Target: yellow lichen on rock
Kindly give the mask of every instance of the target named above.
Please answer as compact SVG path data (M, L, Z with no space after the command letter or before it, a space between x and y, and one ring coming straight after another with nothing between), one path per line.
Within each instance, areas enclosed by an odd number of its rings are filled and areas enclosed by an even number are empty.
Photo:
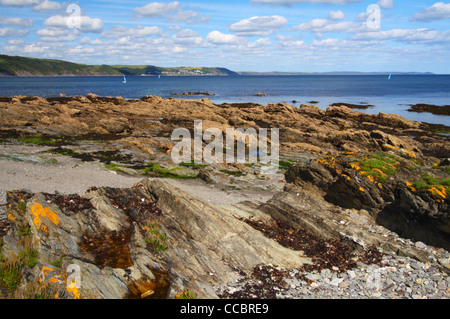
M49 207L43 207L40 203L36 202L36 203L32 204L30 208L30 213L34 216L33 221L33 222L37 229L43 229L41 230L46 231L48 230L46 226L42 224L43 218L46 218L52 222L53 224L58 225L60 219L56 212L52 211Z
M428 189L429 190L431 194L439 196L445 199L447 196L446 190L445 187L439 187L433 186Z
M414 185L413 184L409 182L405 182L407 187L413 192L416 192L416 188L412 186Z
M66 288L68 292L69 291L73 293L75 299L80 299L80 292L78 288L75 280L74 280L69 284L68 284Z

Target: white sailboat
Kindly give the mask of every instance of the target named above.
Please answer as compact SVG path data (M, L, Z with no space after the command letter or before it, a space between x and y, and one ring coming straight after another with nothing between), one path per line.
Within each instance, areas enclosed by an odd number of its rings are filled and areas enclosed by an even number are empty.
M123 83L127 83L127 81L125 75L123 77Z

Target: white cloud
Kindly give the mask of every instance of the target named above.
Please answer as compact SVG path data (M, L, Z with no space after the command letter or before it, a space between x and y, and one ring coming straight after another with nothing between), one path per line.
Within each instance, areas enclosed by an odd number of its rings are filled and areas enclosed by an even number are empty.
M198 13L191 10L184 10L180 7L180 3L177 1L168 3L152 2L142 7L138 7L134 9L134 14L138 17L145 17L149 18L158 17L166 17L167 21L175 23L184 22L188 24L203 23L208 22L211 18L208 16L200 16ZM172 14L175 15L168 16Z
M190 29L183 29L179 28L174 34L172 37L172 39L174 43L179 45L196 46L200 46L205 44L205 40L195 31Z
M327 17L328 19L333 20L341 20L345 18L345 13L344 13L341 11L330 11Z
M393 40L391 41L410 43L416 44L427 43L427 44L438 43L450 42L450 31L441 31L425 29L393 29L393 30L373 32L362 33L354 35L353 38L355 40Z
M103 24L101 19L95 18L91 18L87 16L80 16L80 28L77 28L78 31L86 33L87 32L96 33L100 33L103 28ZM74 17L57 15L51 17L44 21L44 25L51 27L69 28L67 27L71 25L70 20Z
M18 44L10 45L5 47L5 51L8 53L13 53L13 54L19 51L21 52L21 55L30 55L34 56L36 54L46 54L51 55L48 53L53 51L51 49L48 45L40 42L36 43L28 44Z
M64 6L65 5L58 2L46 0L42 2L33 7L33 10L36 11L42 12L47 11L58 10Z
M315 40L311 43L313 48L320 48L318 47L330 48L336 50L347 50L351 49L352 50L356 49L360 51L370 49L375 46L381 47L381 42L377 40L368 41L346 40L341 40L334 38L330 38L322 40Z
M168 18L168 21L176 23L179 22L186 22L187 24L204 23L208 22L210 20L210 16L200 16L198 13L191 10L186 11L180 10L178 10L175 16Z
M380 0L378 3L379 6L384 9L392 9L394 5L394 1L392 0Z
M0 31L0 37L21 37L26 36L29 32L28 30L20 29L19 30L10 28L1 28Z
M245 36L267 36L272 34L288 23L288 20L281 16L276 15L272 16L257 16L242 20L230 26L230 30L240 35Z
M275 5L289 5L297 3L302 3L321 4L341 5L345 5L357 2L361 2L364 0L251 0L251 2L255 3L259 3Z
M171 53L172 52L176 54L183 53L187 51L188 49L184 47L179 46L175 46L171 49Z
M154 35L162 35L162 30L158 27L154 26L150 27L136 26L135 29L120 25L116 25L111 28L111 31L104 32L100 35L104 38L114 38L127 37L127 36L139 38L142 37L146 37Z
M34 22L33 20L29 19L18 18L4 17L0 16L0 24L7 25L25 27L29 27L33 26Z
M4 5L5 6L12 6L16 7L31 6L36 5L38 4L40 0L0 0L0 4Z
M179 3L178 1L174 1L166 4L165 3L153 2L146 5L142 7L136 8L134 10L135 15L139 17L159 17L167 15L176 12L180 9L179 7Z
M55 42L72 41L76 40L77 36L77 34L73 32L72 33L69 29L56 27L50 27L48 28L39 30L35 33L41 37L41 41L48 42Z
M361 32L368 31L367 26L363 23L348 21L336 22L332 22L326 19L315 19L311 21L306 23L305 23L292 27L292 31L312 31L318 33L336 32L357 33Z
M206 38L210 43L222 45L226 44L230 45L243 43L243 39L235 35L229 34L225 34L218 31L213 31L208 34Z
M21 39L14 39L6 41L6 44L9 45L23 45L25 42Z
M439 2L434 4L430 7L422 9L422 10L414 15L411 20L414 21L430 21L444 19L449 19L450 17L450 3L447 3Z
M272 42L268 39L270 38L261 38L257 40L248 44L248 47L251 48L261 48L267 46L272 45Z
M97 39L93 40L90 38L86 36L81 39L80 39L79 43L83 45L85 44L92 45L101 45L105 43L101 40Z

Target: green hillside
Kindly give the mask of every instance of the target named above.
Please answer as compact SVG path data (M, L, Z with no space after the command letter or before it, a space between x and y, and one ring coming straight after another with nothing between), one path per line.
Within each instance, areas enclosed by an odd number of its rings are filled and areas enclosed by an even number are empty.
M219 75L228 76L237 76L237 73L224 68L204 67L178 67L168 68L149 65L139 65L135 66L119 65L114 66L104 65L90 65L80 64L59 60L33 58L16 56L0 55L0 76L89 76L112 75L147 75L184 76L182 75L195 76Z
M85 76L108 75L121 75L122 73L112 67L105 65L89 65L73 63L59 60L42 59L14 56L0 55L0 76Z

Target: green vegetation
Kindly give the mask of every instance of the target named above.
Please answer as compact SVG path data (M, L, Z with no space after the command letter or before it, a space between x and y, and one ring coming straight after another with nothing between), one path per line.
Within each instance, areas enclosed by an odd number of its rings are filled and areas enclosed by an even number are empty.
M59 299L59 295L60 291L56 285L47 283L32 283L28 284L25 290L21 294L20 298L26 300L31 300L35 299L48 300Z
M279 167L281 170L285 170L287 171L290 167L294 165L295 163L289 160L285 161L279 161Z
M121 72L107 65L89 65L73 63L59 60L40 59L16 56L0 55L0 75L13 76L69 76L67 75L82 76L109 75L121 75Z
M19 260L29 267L32 268L37 264L38 256L38 251L34 249L28 248L30 249L25 249L20 252L18 258Z
M178 179L194 179L198 176L195 174L189 174L181 175L183 174L178 174L175 172L181 168L177 167L170 169L164 168L159 165L159 164L149 162L151 163L147 163L148 167L144 169L143 175L146 176L152 173L162 177Z
M204 164L198 164L193 161L188 163L183 162L179 164L186 167L201 168L205 168L209 166L210 165Z
M16 290L20 283L21 279L21 270L22 266L20 262L16 261L4 261L0 263L0 286L10 291Z
M166 250L168 248L167 243L167 237L163 232L159 223L155 220L150 220L147 225L148 226L143 227L143 228L146 232L144 237L146 242L150 245L152 250L155 254L162 251Z
M243 174L241 171L235 171L225 170L221 170L219 171L230 176L236 177L240 177L244 175Z
M175 299L181 299L179 300L188 299L199 299L199 297L195 292L190 289L188 289L176 294Z
M57 268L61 268L63 263L63 258L61 257L58 259L52 260L48 263L51 265Z
M29 225L25 225L23 226L18 226L17 231L19 237L23 237L28 236L30 235L31 229Z
M54 140L52 139L46 139L42 137L28 137L24 138L19 138L18 140L24 143L28 143L38 145L57 145L61 143L61 140L59 139Z
M435 187L446 186L450 186L450 178L446 178L440 180L427 174L425 174L422 179L419 180L413 183L412 186L417 189L425 189Z
M387 177L395 174L398 170L397 166L400 162L401 158L395 155L383 152L380 152L363 158L357 163L352 163L351 166L358 171L364 176L366 176L369 180L378 182L382 184L386 181Z
M128 173L121 165L111 162L109 163L104 165L106 169L108 169L114 171L123 173L128 174Z
M0 55L0 76L101 76L143 75L152 76L162 75L165 76L203 76L207 75L220 76L239 76L239 74L228 69L215 67L161 67L150 65L115 65L111 66L107 65L88 65L75 63L59 60L33 58L16 56Z

